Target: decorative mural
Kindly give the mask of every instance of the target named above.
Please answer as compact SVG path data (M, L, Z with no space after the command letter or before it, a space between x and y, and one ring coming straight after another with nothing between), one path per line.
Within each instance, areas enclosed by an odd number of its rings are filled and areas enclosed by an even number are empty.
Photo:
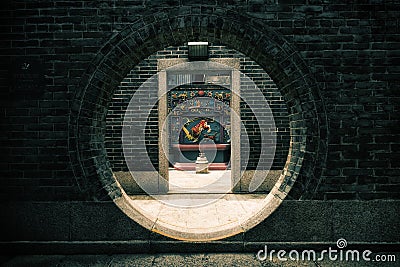
M198 143L204 139L208 139L212 140L216 143L230 143L230 138L228 133L226 129L218 122L208 118L200 117L202 118L196 118L187 122L182 127L179 137L179 144L185 144Z
M189 86L181 86L168 92L168 113L170 113L170 143L174 144L178 143L183 144L194 144L198 143L205 138L212 140L216 143L230 143L229 133L230 129L230 112L231 90L222 87L213 85L191 85Z

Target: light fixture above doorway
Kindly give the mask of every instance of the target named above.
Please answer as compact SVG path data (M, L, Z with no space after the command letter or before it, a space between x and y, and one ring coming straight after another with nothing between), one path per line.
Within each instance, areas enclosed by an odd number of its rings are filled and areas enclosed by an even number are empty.
M188 59L191 61L208 60L209 55L208 54L208 42L188 42Z

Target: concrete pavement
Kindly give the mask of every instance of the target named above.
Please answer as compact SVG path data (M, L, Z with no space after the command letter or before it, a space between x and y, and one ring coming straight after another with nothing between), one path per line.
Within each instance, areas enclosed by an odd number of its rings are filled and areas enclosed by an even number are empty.
M81 267L108 266L116 267L123 266L153 267L158 266L236 266L240 267L247 266L284 267L336 267L341 266L348 267L358 267L379 266L383 267L390 266L399 266L400 253L390 253L386 252L381 254L390 254L396 256L397 262L367 262L363 261L357 262L330 261L326 259L317 262L309 261L281 261L275 257L271 260L259 261L254 254L248 253L224 253L216 254L212 253L171 254L134 254L104 255L25 255L13 257L2 257L2 266L7 267L51 267L55 266L60 267L77 266Z

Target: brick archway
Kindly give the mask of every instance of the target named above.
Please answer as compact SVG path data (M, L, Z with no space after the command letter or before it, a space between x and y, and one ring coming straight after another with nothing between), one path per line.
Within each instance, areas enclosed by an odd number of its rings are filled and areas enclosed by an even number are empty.
M308 199L312 197L317 188L326 159L327 125L325 110L317 86L302 59L291 45L281 36L267 27L263 22L226 9L206 6L185 6L170 10L166 10L143 18L130 25L110 39L98 53L95 59L90 65L83 77L72 105L69 124L69 146L70 156L77 182L90 199L116 199L122 194L113 176L106 155L104 143L105 120L108 104L111 100L114 90L129 71L143 59L160 49L187 41L200 40L223 43L250 57L264 68L278 86L288 106L291 132L291 148L282 178L278 184L277 194L284 198L290 190L289 197L296 199Z

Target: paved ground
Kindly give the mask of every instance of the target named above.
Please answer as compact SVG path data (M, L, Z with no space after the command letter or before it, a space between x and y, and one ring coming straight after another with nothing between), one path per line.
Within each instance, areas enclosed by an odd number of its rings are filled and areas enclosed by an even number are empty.
M147 196L131 196L131 205L145 217L153 222L153 228L162 229L169 229L190 234L209 234L226 231L229 232L230 229L242 229L241 225L246 222L252 216L260 211L267 202L266 195L260 194L220 194L172 194L168 195L158 196L158 200Z
M169 170L169 194L178 193L227 193L231 191L231 170L219 171L215 170L210 172L206 174L198 174L194 171L187 171Z
M273 200L270 198L266 198L268 194L238 194L226 193L231 191L231 171L212 171L207 174L196 174L195 171L184 171L170 170L170 191L165 195L159 195L155 198L145 195L130 195L129 205L141 216L137 216L137 220L142 220L142 225L147 225L153 229L171 236L186 240L199 240L232 235L243 231L253 216L260 213L261 210ZM280 174L280 170L275 172L271 172L271 176L276 177L276 173Z
M224 253L222 254L145 254L123 255L33 255L19 256L11 258L3 257L1 266L12 267L34 267L38 266L42 267L55 266L59 267L68 266L136 266L144 267L155 266L239 266L237 267L250 266L283 267L335 267L339 266L349 267L379 266L383 267L388 266L399 266L399 263L385 263L347 262L332 262L327 260L315 262L311 261L289 261L283 262L274 257L272 261L267 260L263 261L257 260L254 254L232 254ZM400 253L385 253L395 255L397 259L400 259Z

